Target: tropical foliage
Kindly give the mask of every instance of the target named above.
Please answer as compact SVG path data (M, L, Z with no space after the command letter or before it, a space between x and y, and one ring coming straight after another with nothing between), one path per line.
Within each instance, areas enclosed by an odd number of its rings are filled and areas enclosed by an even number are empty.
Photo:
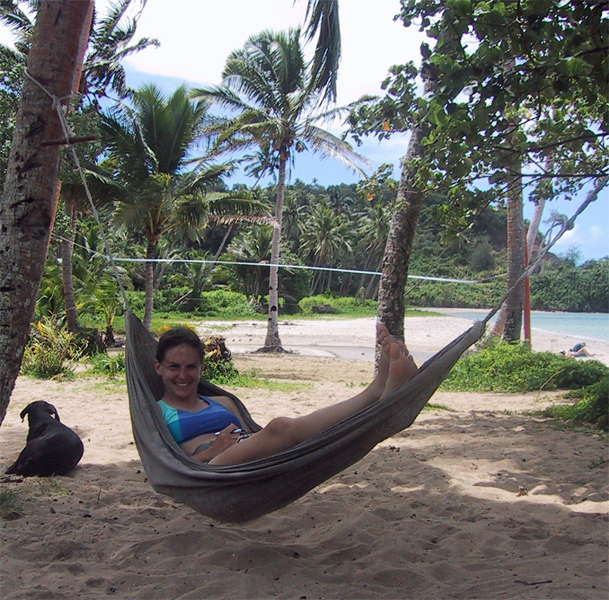
M185 87L178 88L168 99L154 86L149 85L134 93L131 107L123 105L102 117L101 129L109 157L102 165L101 176L116 184L115 197L117 202L116 219L122 226L140 231L147 241L146 258L151 261L157 258L157 248L161 237L171 234L174 238L198 241L210 221L227 220L262 212L263 207L249 198L223 191L222 178L232 170L232 164L210 164L208 156L192 157L191 151L197 143L206 115L208 106L204 101L192 102ZM144 323L149 328L152 319L154 280L154 263L148 262L146 266L146 307Z

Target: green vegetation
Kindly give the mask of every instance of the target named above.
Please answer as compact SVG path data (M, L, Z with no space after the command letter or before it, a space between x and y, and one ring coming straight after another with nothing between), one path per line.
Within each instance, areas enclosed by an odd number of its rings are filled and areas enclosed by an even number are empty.
M23 506L18 494L16 492L9 490L0 490L0 518L6 521L15 520L23 516Z
M25 374L41 378L51 378L59 376L66 377L74 377L74 364L79 359L81 352L75 342L75 336L59 326L50 319L44 319L35 324L30 340L25 349L21 370Z
M583 361L547 352L533 353L527 344L514 344L500 343L494 346L488 347L479 352L467 355L460 359L443 385L441 389L453 391L494 392L521 392L562 389L573 390L565 397L576 399L575 404L554 406L544 411L544 415L562 419L589 422L607 428L609 413L609 368L598 361Z
M112 378L119 376L123 376L125 372L125 356L123 352L121 352L111 355L105 353L101 353L94 356L89 359L92 374Z
M549 407L542 412L543 415L560 419L566 421L586 422L594 423L603 428L607 429L609 422L608 406L609 404L609 377L605 376L602 380L594 384L569 393L566 397L577 401L572 405L557 405Z
M443 385L443 389L454 391L499 392L523 392L540 390L575 389L594 384L609 374L609 368L598 361L582 361L549 352L533 352L526 343L500 343L468 355L460 359Z

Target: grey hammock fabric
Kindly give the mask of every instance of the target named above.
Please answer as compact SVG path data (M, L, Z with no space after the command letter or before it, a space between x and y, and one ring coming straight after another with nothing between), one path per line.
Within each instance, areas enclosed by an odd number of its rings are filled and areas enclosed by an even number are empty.
M485 328L485 322L479 322L420 367L420 373L397 392L299 445L276 455L239 465L219 466L200 463L185 455L173 439L164 421L157 401L163 396L163 384L154 367L157 341L130 310L126 316L126 364L131 416L135 441L147 476L154 490L182 502L202 514L224 522L243 522L252 520L289 504L329 478L360 460L380 442L410 426L464 351L481 337ZM213 384L201 381L200 392L211 395L226 395L233 399L237 413L252 432L260 429L238 398Z

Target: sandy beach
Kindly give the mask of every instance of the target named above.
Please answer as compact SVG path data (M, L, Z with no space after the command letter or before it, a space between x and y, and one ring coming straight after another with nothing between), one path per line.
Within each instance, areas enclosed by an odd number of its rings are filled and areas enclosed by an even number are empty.
M16 519L1 521L2 552L0 590L2 599L144 599L431 599L606 599L609 595L608 562L609 516L608 439L602 432L563 428L526 413L563 400L560 393L500 394L461 394L437 392L431 401L436 408L424 411L410 428L378 445L366 458L284 509L244 525L228 525L205 518L167 497L155 493L148 484L133 442L124 384L80 378L72 382L42 381L19 377L0 435L0 467L3 473L24 446L28 428L18 414L32 400L46 400L56 406L63 422L79 433L85 445L85 456L70 476L1 482L0 493L10 492L18 501ZM263 344L267 325L262 322L200 324L199 333L223 335L240 371L255 372L258 377L300 384L295 391L279 392L257 389L233 389L261 425L275 416L304 414L356 392L371 381L375 319L295 321L280 324L280 336L288 354L271 356L252 353ZM468 321L451 317L410 317L405 324L410 351L420 363L468 327ZM533 349L557 351L571 347L578 339L534 332ZM588 344L593 357L609 365L609 343Z

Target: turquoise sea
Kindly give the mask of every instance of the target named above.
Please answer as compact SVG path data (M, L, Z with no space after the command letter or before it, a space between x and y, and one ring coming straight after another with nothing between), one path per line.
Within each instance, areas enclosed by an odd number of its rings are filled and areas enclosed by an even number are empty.
M596 340L609 342L609 313L558 313L533 311L531 318L531 330L539 330L552 333L557 333L587 340ZM476 320L484 317L489 312L481 309L432 309L453 316Z

